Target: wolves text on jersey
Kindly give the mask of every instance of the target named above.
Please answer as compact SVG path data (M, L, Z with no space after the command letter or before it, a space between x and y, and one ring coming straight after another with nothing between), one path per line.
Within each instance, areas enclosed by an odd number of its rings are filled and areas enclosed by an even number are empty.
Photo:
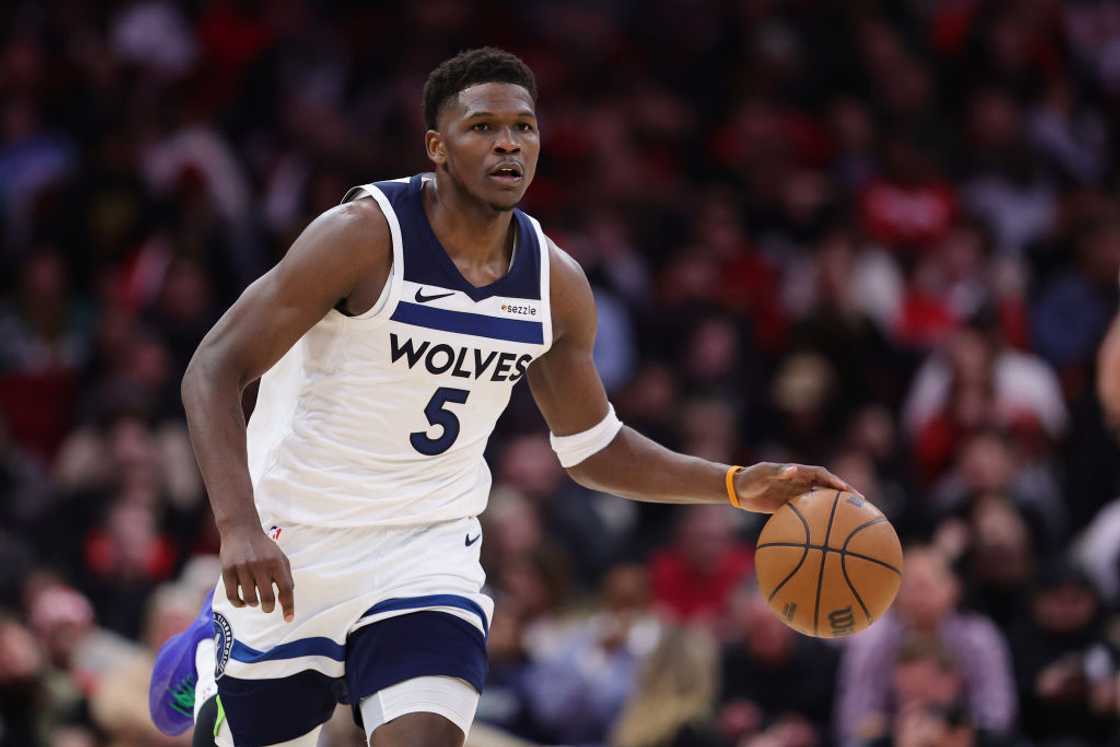
M524 374L526 369L533 359L531 355L480 349L466 346L456 347L443 343L433 344L427 340L415 342L410 338L400 339L396 333L390 333L391 361L396 363L403 358L410 370L422 361L428 372L436 375L448 373L452 376L467 379L480 379L490 370L490 381L518 381Z

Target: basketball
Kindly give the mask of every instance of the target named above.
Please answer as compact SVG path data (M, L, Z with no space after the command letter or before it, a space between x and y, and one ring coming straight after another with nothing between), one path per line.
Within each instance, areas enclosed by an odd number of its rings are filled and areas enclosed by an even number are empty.
M859 495L839 491L818 489L801 495L783 506L771 516L760 535L756 550L756 571L760 590L776 614L789 626L806 635L828 638L844 637L865 629L888 610L900 586L902 567L902 548L894 528L881 511Z

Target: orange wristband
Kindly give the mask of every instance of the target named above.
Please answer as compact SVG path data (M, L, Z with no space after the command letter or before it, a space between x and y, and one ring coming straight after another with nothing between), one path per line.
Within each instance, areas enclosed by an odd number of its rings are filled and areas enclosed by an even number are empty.
M730 503L733 507L741 509L743 508L739 501L737 494L734 487L734 477L737 472L743 469L743 466L733 465L728 468L725 477L725 482L728 498Z

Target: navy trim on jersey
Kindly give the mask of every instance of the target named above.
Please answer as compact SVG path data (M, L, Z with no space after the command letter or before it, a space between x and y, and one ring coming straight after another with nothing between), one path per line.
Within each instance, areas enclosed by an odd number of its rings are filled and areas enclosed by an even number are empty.
M381 601L363 613L362 618L384 612L406 610L421 610L432 607L451 607L465 610L478 616L480 620L484 633L488 635L488 621L482 607L469 598L453 594L434 594L425 596L413 597L392 598Z
M488 666L484 637L477 627L458 617L438 611L420 611L383 620L360 628L350 635L347 643L346 690L357 723L361 724L359 706L362 699L385 688L417 677L430 676L460 677L481 693L486 677ZM453 595L434 595L430 598L450 597L469 602L464 598ZM402 600L386 600L383 604Z
M239 679L226 675L217 680L220 700L235 743L239 747L262 747L288 741L308 733L331 717L340 699L341 681L313 670L305 670L283 678L255 680Z
M498 318L475 313L444 309L432 306L426 306L405 301L399 301L395 310L390 319L401 323L443 331L532 344L543 344L543 325L539 322Z
M474 286L465 279L436 236L423 207L423 175L415 175L407 182L377 182L376 186L387 196L400 224L403 244L404 266L404 279L415 283L460 291L476 302L495 296L536 300L540 298L541 255L536 232L528 216L518 209L513 210L513 219L518 232L516 250L512 265L507 274L490 284L480 287Z
M231 658L244 663L255 663L263 661L289 659L307 656L320 656L330 658L336 661L343 661L345 657L345 647L326 637L308 637L280 644L266 651L258 651L239 641L234 641L231 654Z

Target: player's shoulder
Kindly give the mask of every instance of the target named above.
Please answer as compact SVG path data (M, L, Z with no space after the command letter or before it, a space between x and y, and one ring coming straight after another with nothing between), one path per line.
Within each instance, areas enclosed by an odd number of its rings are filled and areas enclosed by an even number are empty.
M545 239L547 243L549 264L550 282L555 299L557 291L568 293L580 291L585 288L590 292L590 286L585 273L578 261L546 235Z
M314 271L323 276L337 276L342 283L351 286L360 279L380 273L389 265L392 255L391 233L385 218L374 201L365 199L347 202L323 211L308 225L287 251L278 266L281 270L288 268L299 272Z
M342 203L323 212L318 219L327 222L336 230L354 235L354 239L363 240L389 239L390 234L389 225L380 205L373 198L356 198Z
M386 218L376 200L360 198L342 203L321 213L308 227L308 233L316 239L316 244L329 245L332 252L345 251L357 258L377 259L391 254L392 248L391 232Z

